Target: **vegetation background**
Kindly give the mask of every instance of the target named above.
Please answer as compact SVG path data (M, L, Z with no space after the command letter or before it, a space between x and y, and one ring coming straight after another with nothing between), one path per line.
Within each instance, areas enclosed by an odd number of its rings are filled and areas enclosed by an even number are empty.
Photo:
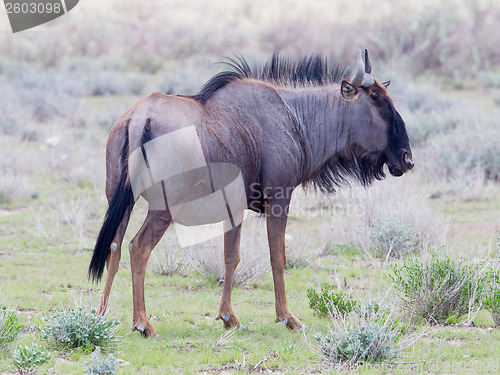
M0 12L0 300L24 325L22 332L0 354L0 372L16 372L12 354L17 347L36 343L52 353L49 360L35 369L42 374L82 373L91 354L84 350L61 350L44 341L38 328L50 314L98 304L101 286L89 283L86 275L92 248L106 208L104 189L106 135L116 118L136 100L155 91L171 94L195 94L206 80L223 67L214 63L238 53L261 62L276 50L295 57L316 52L342 64L354 65L358 48L369 48L374 75L391 82L390 92L407 125L417 167L400 179L390 177L368 189L347 186L332 198L299 191L295 192L287 235L288 266L287 287L291 309L309 328L304 334L293 334L274 322L274 303L263 220L251 216L245 224L237 287L233 299L235 311L248 331L224 333L221 323L214 320L221 292L222 240L180 250L171 229L155 251L147 274L146 308L161 337L156 340L143 340L139 334L129 334L132 306L128 252L123 251L120 271L113 286L108 317L120 319L118 346L109 349L118 360L116 373L300 373L346 371L365 373L471 373L490 373L499 368L500 334L485 309L458 318L454 325L412 325L389 275L411 255L425 263L439 256L498 268L500 224L500 4L493 0L390 1L252 0L175 1L89 0L80 2L70 13L45 25L12 35L5 11ZM380 363L340 368L319 356L313 335L337 328L338 320L321 318L308 307L307 288L317 288L325 282L361 301L377 301L391 306L418 339L396 359ZM146 211L136 209L124 244L135 234Z

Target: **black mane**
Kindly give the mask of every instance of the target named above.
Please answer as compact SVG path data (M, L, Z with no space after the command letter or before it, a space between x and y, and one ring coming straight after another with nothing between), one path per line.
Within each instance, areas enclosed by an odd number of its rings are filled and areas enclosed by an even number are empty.
M374 180L380 180L385 177L383 166L386 160L385 156L378 153L367 153L355 146L347 152L337 154L329 160L315 173L304 181L302 184L305 188L309 183L313 185L314 189L326 194L334 193L341 185L345 184L349 185L350 180L357 180L365 187L369 186Z
M248 78L260 80L278 85L297 87L314 86L322 86L338 82L349 77L351 73L350 68L336 64L331 64L326 57L315 55L294 59L276 53L263 65L255 64L251 68L246 59L241 56L234 58L229 58L223 64L227 66L228 70L219 73L210 79L203 87L199 93L192 97L202 102L206 102L214 92L223 87L234 80Z

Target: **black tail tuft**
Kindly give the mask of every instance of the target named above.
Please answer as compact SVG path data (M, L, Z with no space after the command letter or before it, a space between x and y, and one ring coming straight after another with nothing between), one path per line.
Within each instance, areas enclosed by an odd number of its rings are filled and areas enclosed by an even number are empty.
M126 158L126 152L128 152L128 136L126 136L125 143L122 151L122 171L119 183L115 193L112 198L105 216L103 225L98 236L91 261L89 267L88 274L89 280L91 277L93 282L99 281L102 276L111 244L125 215L132 210L134 201L132 188L128 179L127 164L123 162Z

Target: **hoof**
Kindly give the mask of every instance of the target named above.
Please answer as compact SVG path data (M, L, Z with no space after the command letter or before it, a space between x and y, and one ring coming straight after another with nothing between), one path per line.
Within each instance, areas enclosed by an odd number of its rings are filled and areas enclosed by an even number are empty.
M303 325L300 320L296 318L292 315L291 315L287 318L276 318L275 322L279 323L280 322L288 328L295 332L299 331L302 329Z
M239 327L240 325L240 323L238 319L232 314L222 314L224 315L219 314L216 318L216 320L222 320L224 328L227 329L234 327Z
M157 332L155 328L150 324L148 322L145 326L145 324L141 323L142 324L137 324L132 327L132 331L139 331L143 337L148 338L152 338L156 336L157 336Z
M246 331L246 328L242 325L241 324L238 328L238 330L243 332Z
M144 324L140 324L135 326L131 329L134 331L136 330L142 333L144 333L146 329L146 326Z

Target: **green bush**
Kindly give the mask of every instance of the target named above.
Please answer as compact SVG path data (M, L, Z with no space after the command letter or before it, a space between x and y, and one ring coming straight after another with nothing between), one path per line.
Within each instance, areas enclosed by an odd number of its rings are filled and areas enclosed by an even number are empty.
M487 310L489 310L492 315L492 317L496 326L500 327L500 290L495 290L488 296L484 302L484 305Z
M399 351L395 348L395 344L400 336L400 331L391 324L383 324L375 322L367 322L369 323L359 325L351 330L342 332L330 330L326 336L317 335L316 339L319 345L322 359L327 362L340 363L351 362L349 363L354 364L360 361L379 362L391 358L399 356Z
M453 260L449 258L441 259L432 254L430 258L424 261L414 258L407 259L402 266L394 265L391 277L403 303L403 308L409 313L410 319L424 320L432 324L441 324L454 317L458 317L480 307L490 278L485 269L484 263L474 264L466 264L463 259Z
M341 291L337 292L332 291L334 286L324 283L320 285L322 290L318 293L315 289L311 288L307 289L307 296L309 300L309 307L315 311L320 316L325 317L331 314L343 316L352 311L356 305L356 301L350 296L345 294Z
M103 316L96 314L95 310L88 311L82 306L75 310L61 312L57 312L52 316L44 318L46 325L41 327L42 337L46 340L53 340L57 344L70 348L82 347L91 350L97 346L103 347L111 344L115 342L115 336L116 326L120 322L116 319L106 320Z
M498 271L494 270L490 270L487 275L489 283L488 288L485 299L483 303L484 307L489 310L495 323L495 325L500 327L500 275Z
M14 353L13 352L14 365L20 370L30 369L36 367L49 361L51 357L49 353L38 344L33 344L30 346L18 347Z
M4 351L7 347L17 336L22 329L22 326L19 322L17 317L14 312L7 310L6 306L0 304L0 352Z
M89 361L85 362L86 368L84 372L85 375L114 375L116 370L116 358L112 354L108 354L107 358L103 357L100 352L100 347L97 347L91 355Z

